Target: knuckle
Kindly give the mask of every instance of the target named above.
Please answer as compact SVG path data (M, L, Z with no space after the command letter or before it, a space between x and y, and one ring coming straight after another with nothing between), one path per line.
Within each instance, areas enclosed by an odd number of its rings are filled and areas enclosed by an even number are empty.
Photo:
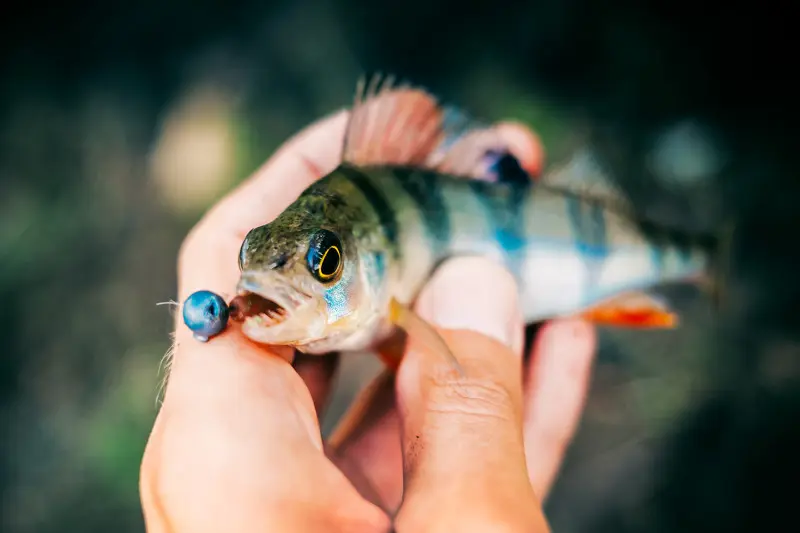
M494 418L511 419L515 414L515 403L511 392L503 385L492 380L463 378L461 379L435 380L431 389L428 401L428 410L432 412L455 414L481 418Z

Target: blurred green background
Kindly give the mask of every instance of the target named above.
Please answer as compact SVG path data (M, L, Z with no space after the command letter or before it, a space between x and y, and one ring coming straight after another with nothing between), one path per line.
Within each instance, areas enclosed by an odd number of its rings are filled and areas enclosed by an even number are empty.
M349 104L359 74L380 70L408 78L485 119L515 118L540 133L553 163L584 143L592 143L611 164L620 183L649 216L699 229L718 229L724 219L737 222L724 308L716 315L702 296L687 290L673 293L684 313L684 327L669 333L602 332L602 347L584 420L546 507L555 531L753 531L790 525L800 442L798 259L797 101L790 17L751 5L703 9L697 2L606 2L582 0L476 5L443 0L382 3L358 1L212 2L208 0L122 3L79 1L62 4L23 3L7 10L0 20L0 393L2 532L143 531L137 486L139 461L156 412L161 360L169 345L170 310L155 304L175 297L175 260L180 241L206 208L263 162L290 135L321 116ZM345 367L332 411L335 417L376 366L360 358Z

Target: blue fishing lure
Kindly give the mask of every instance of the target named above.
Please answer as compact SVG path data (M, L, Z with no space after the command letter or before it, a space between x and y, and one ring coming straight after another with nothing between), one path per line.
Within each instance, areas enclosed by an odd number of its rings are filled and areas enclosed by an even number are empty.
M226 328L230 314L230 310L224 299L213 292L202 290L190 295L183 304L183 317L185 325L194 333L194 338L202 342L206 342L212 337L220 334Z

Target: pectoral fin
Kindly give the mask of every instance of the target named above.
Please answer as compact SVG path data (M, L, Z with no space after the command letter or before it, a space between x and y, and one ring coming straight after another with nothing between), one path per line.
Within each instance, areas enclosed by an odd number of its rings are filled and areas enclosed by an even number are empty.
M677 314L672 311L665 302L650 294L642 292L630 292L604 301L581 312L579 316L597 325L631 328L645 328L668 329L676 327L679 321Z
M433 326L420 317L410 308L399 303L396 299L392 298L390 302L390 310L389 317L390 321L407 333L409 337L427 346L428 349L437 355L449 360L461 375L464 375L463 369L459 362L446 343Z

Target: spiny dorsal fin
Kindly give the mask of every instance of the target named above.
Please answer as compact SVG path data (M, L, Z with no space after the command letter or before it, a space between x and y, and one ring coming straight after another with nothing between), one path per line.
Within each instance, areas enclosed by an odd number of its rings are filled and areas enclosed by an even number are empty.
M539 180L539 184L555 189L560 189L620 210L629 211L631 207L627 198L619 187L610 178L604 171L596 157L589 150L580 150L567 163L553 170L549 171Z
M511 156L509 146L495 128L478 122L457 108L443 105L426 90L403 83L395 85L393 76L374 75L368 82L363 77L359 82L344 142L342 161L359 166L381 166L385 165L412 166L462 177L493 181L499 179L529 179L520 166L506 165L511 171L499 171L498 161L507 162Z

